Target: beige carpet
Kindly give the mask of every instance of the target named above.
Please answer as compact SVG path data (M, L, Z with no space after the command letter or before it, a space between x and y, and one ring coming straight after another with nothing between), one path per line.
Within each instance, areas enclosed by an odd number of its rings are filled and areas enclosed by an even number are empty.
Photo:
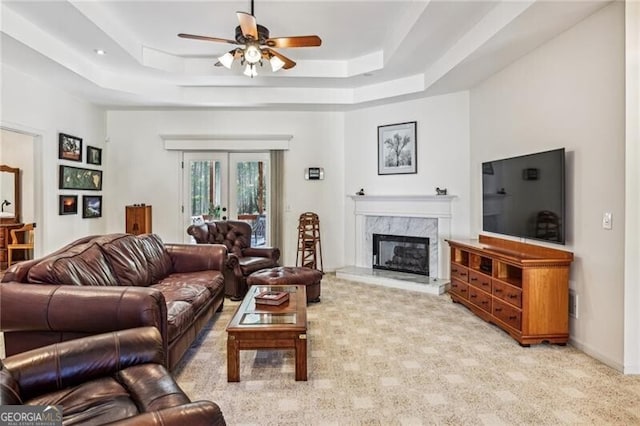
M349 282L327 274L322 282L322 302L308 307L309 333L308 382L294 382L292 351L241 351L241 383L226 383L226 326L237 304L227 300L223 312L202 335L176 370L178 382L193 399L209 399L219 403L229 425L410 425L433 424L464 425L526 425L592 424L640 425L640 377L622 375L570 346L540 345L522 348L504 332L472 315L466 308L452 303L447 295L437 296Z

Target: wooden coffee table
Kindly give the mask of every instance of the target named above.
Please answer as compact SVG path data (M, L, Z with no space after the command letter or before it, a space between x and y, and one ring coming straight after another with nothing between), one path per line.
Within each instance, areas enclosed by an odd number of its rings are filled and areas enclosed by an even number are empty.
M250 287L227 327L227 360L228 382L240 382L240 350L273 349L293 349L295 353L295 381L307 381L307 347L306 288L302 285L255 285ZM256 306L254 296L266 290L275 291L286 291L290 293L288 301L278 306Z

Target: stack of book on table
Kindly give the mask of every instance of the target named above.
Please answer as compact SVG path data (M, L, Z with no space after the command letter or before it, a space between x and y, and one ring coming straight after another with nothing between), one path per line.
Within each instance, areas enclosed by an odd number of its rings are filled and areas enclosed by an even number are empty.
M255 296L255 304L272 305L279 305L289 300L289 293L282 291L265 291L260 293Z

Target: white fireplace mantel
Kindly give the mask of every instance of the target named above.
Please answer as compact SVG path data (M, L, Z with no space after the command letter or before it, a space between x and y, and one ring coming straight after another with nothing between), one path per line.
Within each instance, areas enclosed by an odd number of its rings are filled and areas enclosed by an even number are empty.
M457 197L450 195L365 195L361 196L355 195L348 196L354 201L355 206L354 213L358 215L396 216L438 218L451 218L451 201Z
M448 278L448 267L449 257L445 239L451 238L451 232L452 202L456 197L452 195L352 195L348 196L354 201L355 227L355 257L356 267L370 267L370 248L367 247L365 239L365 224L367 216L383 216L417 218L428 218L437 219L438 223L437 229L438 243L438 263L437 272L440 278Z

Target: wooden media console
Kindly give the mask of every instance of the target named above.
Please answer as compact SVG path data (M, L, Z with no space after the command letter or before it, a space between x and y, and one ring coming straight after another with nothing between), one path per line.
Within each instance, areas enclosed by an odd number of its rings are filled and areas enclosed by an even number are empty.
M503 329L523 346L545 342L560 344L566 344L569 337L569 270L574 253L545 247L481 235L478 240L447 240L451 251L451 285L449 293L453 301L464 305L481 318Z

